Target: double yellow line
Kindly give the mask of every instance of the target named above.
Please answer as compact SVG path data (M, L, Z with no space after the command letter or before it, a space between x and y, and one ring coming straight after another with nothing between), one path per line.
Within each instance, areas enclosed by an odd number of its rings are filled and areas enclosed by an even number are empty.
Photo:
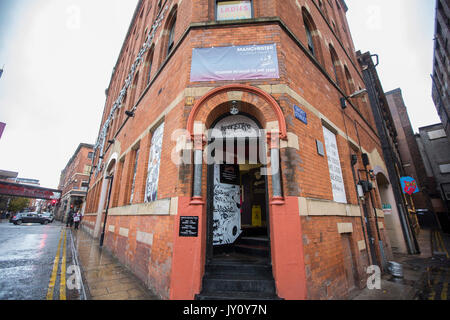
M61 268L60 281L60 289L59 293L60 295L59 300L66 300L66 249L67 229L64 228L61 232L56 255L54 261L52 273L50 280L46 298L48 300L53 300L54 292L55 284L56 286L57 273L59 264L62 240L63 242L63 248Z
M449 259L450 257L443 240L441 233L438 231L433 231L436 245L437 250L438 248L440 252L444 252L446 255L447 259Z

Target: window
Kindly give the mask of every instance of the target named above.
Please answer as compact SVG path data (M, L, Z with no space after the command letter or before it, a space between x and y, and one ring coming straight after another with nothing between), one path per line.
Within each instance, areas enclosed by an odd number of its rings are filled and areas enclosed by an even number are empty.
M93 152L89 152L88 155L88 159L93 159L94 152L93 154Z
M429 140L433 140L443 138L447 137L446 136L446 132L442 129L438 129L440 130L430 131L428 133Z
M145 193L145 203L156 201L157 199L157 195L159 178L159 174L161 155L163 138L164 128L164 122L154 132L151 141L150 154L149 156L147 177Z
M312 36L312 33L310 28L308 24L305 24L305 28L307 36L308 48L313 55L315 56L315 51L314 44Z
M151 79L151 74L153 59L154 52L154 48L152 45L152 47L149 51L147 58L146 65L147 69L146 70L146 85L148 85L150 83Z
M135 185L137 168L139 157L139 150L138 148L135 152L135 161L133 171L133 175L131 187L130 198L129 203L132 204L134 196Z
M135 75L131 88L131 91L129 105L128 110L131 110L134 106L136 102L135 100L136 96L137 89L139 82L139 70Z
M173 16L173 21L171 22L169 30L168 45L167 55L169 55L173 48L174 44L174 36L176 21L176 12L174 18Z
M340 62L336 53L333 47L330 44L329 50L330 48L330 52L334 74L336 81L339 87L340 85L339 74L338 69L340 65Z
M317 29L312 18L309 13L305 8L302 8L302 12L303 20L305 28L307 43L308 48L312 55L322 64L323 64L320 46L320 38L319 40Z
M252 0L232 1L216 0L216 20L219 21L234 20L251 19L253 16Z
M449 164L445 164L439 165L440 172L443 174L445 174L450 173L450 162Z
M347 67L345 66L344 68L345 72L345 76L347 81L348 89L347 94L349 95L353 95L351 94L355 93L355 89L354 82Z
M89 165L85 165L84 168L84 172L83 172L85 175L89 175L91 171L91 166Z

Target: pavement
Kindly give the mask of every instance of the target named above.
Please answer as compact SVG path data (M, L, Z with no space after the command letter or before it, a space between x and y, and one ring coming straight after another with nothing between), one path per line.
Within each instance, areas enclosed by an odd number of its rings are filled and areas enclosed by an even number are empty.
M49 225L31 224L14 225L0 219L0 300L159 300L159 297L146 287L144 283L107 251L99 246L98 241L84 231L71 229L56 221ZM381 289L368 289L354 290L348 300L450 300L449 286L450 280L450 236L439 231L422 229L418 238L421 255L411 255L394 253L394 260L403 266L403 278L396 278L386 272L381 275Z
M93 238L80 228L79 230L72 230L75 246L78 252L78 260L80 264L86 298L90 300L159 300L156 294L147 289L143 283L106 250L99 246L99 240Z
M450 235L443 234L439 231L433 230L422 229L417 239L422 253L418 255L411 255L395 253L393 261L401 264L403 268L403 278L397 278L385 272L381 277L381 289L371 289L366 288L352 293L351 300L449 300L448 285L450 281L450 261L449 257L450 241Z

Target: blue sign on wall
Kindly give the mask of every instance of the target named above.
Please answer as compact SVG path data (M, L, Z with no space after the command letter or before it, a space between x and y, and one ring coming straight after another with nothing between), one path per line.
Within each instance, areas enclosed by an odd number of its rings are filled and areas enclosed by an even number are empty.
M308 124L307 121L307 116L306 112L296 105L294 105L294 109L295 117L299 120L306 124Z

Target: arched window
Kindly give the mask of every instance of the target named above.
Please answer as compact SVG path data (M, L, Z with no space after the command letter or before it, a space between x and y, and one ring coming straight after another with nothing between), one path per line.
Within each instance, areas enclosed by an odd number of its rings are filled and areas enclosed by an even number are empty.
M150 83L151 79L151 74L153 61L154 51L154 46L152 46L148 52L145 67L146 78L145 81L145 86L146 86Z
M338 86L341 86L341 82L340 77L341 79L340 68L340 62L335 50L331 44L330 43L329 47L332 63L333 70L335 79Z
M323 14L324 14L325 18L328 21L329 20L328 13L326 6L326 5L323 4L322 0L317 1L319 2L319 7Z
M349 96L353 94L357 91L355 83L349 72L348 68L345 65L344 70L347 83L348 90L347 91L347 95L349 95ZM352 99L353 104L359 109L360 109L359 99L356 97Z
M308 19L305 15L303 16L305 23L305 29L307 37L308 48L310 51L314 56L316 55L315 50L313 38L312 33L311 25L308 20Z
M171 15L168 29L169 35L168 33L167 48L167 56L170 54L174 46L174 37L176 22L176 13L177 15L176 9Z
M317 29L315 24L307 10L304 8L302 8L302 13L305 29L307 40L307 44L308 48L312 55L314 55L319 62L323 64L320 48L320 40L318 36Z
M131 90L130 98L129 103L127 110L131 110L133 107L136 101L135 101L137 89L139 82L139 72L136 72L135 76L132 83Z
M347 67L345 65L344 70L347 83L347 95L351 95L351 94L355 93L355 87L354 82Z

